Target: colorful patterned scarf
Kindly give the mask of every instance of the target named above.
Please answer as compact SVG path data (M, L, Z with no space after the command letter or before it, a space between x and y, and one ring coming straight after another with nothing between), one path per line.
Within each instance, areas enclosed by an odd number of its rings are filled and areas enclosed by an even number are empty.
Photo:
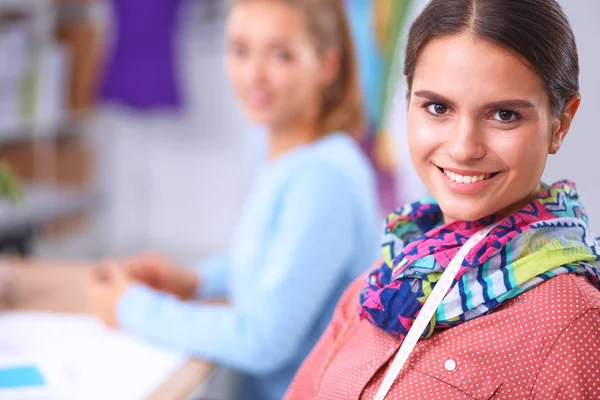
M588 230L588 218L579 202L574 182L561 181L549 187L545 186L540 197L506 219L468 253L454 281L452 288L446 296L422 337L428 337L438 330L454 326L482 315L508 300L555 276L566 273L583 274L594 284L600 288L600 246ZM470 222L456 222L444 224L440 207L434 201L413 203L403 207L388 217L383 246L384 263L368 275L366 287L360 293L360 319L366 319L387 332L401 338L407 334L424 303L450 261L470 236L479 230L498 221L499 217L493 216Z

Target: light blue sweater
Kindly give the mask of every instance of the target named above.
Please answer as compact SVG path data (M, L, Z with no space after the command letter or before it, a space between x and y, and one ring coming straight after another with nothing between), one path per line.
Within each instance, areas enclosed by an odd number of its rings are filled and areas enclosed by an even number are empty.
M182 302L174 297L137 284L127 290L118 305L118 319L123 328L148 340L240 370L246 374L245 399L280 400L301 363L323 332L344 289L356 276L367 269L378 257L378 213L374 178L368 162L354 141L345 134L336 132L312 144L290 151L266 167L259 175L245 206L228 255L207 260L198 269L202 284L198 294L201 298L228 297L233 306L206 305L194 302Z

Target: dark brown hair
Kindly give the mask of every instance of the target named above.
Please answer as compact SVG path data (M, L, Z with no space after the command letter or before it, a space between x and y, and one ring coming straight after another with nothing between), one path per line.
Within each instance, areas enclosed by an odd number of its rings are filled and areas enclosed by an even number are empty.
M556 0L432 0L411 27L406 50L404 71L410 93L418 57L423 49L431 40L444 36L466 32L472 33L476 37L491 42L508 50L536 71L543 83L549 96L551 108L554 113L561 113L567 101L579 93L579 65L576 44L571 27L563 11Z
M355 135L362 135L365 125L363 106L360 90L359 75L354 46L344 7L341 0L269 0L287 5L299 10L303 15L316 50L319 55L323 55L329 50L333 49L339 52L340 58L340 70L335 80L323 93L323 101L321 107L321 130L325 133L337 131L343 131ZM255 0L233 0L233 5L242 3Z

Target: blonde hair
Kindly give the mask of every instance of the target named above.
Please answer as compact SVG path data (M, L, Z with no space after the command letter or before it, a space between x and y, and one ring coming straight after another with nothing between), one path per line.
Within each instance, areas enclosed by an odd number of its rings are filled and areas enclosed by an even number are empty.
M332 84L327 87L323 94L320 115L321 128L324 133L343 131L356 136L361 136L366 128L359 81L359 76L354 45L342 0L268 0L281 3L297 9L302 12L317 52L321 57L330 49L338 50L340 56L338 73ZM234 5L257 0L232 0Z

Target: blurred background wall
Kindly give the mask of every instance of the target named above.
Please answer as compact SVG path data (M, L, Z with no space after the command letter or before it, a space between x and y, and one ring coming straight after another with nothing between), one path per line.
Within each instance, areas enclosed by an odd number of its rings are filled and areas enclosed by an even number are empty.
M264 131L245 122L223 70L224 26L228 4L225 0L0 0L0 160L10 165L24 184L27 194L27 204L16 209L0 203L0 251L16 251L45 257L98 258L126 254L145 249L160 250L184 262L193 262L213 252L225 249L256 169L264 158ZM576 181L596 232L600 232L600 167L596 161L600 143L595 112L600 106L600 55L597 41L600 36L600 3L595 0L561 1L575 30L580 53L582 105L570 134L560 154L551 158L544 178L549 181L567 177ZM411 201L427 194L410 167L405 141L404 116L406 108L402 84L398 86L386 118L387 146L393 146L395 176L394 201ZM136 51L125 51L127 47L145 51L141 65L149 66L128 72L130 77L148 73L172 55L172 98L156 89L168 84L157 78L142 99L132 97L128 85L136 79L119 80L110 74L135 64ZM170 39L165 45L163 36L151 36L137 44L127 43L117 15L133 15L161 26L158 30ZM427 2L415 0L408 11L411 19ZM158 57L153 50L171 47L169 54ZM135 23L127 34L136 36Z

